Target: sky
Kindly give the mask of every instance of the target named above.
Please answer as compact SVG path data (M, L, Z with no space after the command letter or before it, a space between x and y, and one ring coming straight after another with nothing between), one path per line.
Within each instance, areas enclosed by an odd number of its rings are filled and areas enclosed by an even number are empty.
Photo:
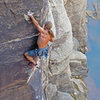
M100 91L96 86L94 82L94 80L89 77L87 79L87 86L89 90L90 94L88 96L88 100L100 100ZM92 87L92 88L91 89L91 87Z
M87 85L89 89L90 93L89 92L88 99L91 100L100 100L99 97L100 99L99 95L100 97L100 20L94 20L89 17L88 18L89 22L87 23L88 35L88 45L89 51L90 52L86 53L87 57L87 63L89 70L87 81ZM87 0L88 2L88 9L92 9L92 10L94 9L92 4L94 3L92 2L96 2L99 0ZM100 7L100 2L99 4L99 9Z
M100 90L100 76L99 78L100 74L100 21L95 21L91 19L89 17L90 22L87 24L88 32L88 44L89 52L86 54L87 56L88 61L87 61L89 69L89 71L88 75L93 78L96 83L97 86ZM90 21L92 20L92 22Z

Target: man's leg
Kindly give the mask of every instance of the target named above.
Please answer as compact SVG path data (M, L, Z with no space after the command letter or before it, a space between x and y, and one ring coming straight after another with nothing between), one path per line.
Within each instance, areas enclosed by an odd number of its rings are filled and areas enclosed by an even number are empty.
M35 59L34 59L37 64L39 60L39 59L38 55L37 57L36 55Z
M36 64L35 59L34 61L33 57L29 56L27 52L24 54L27 59L28 60L33 63Z

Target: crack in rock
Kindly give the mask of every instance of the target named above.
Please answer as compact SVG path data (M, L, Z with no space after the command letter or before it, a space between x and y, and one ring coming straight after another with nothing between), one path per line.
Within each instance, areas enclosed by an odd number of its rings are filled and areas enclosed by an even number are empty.
M0 45L8 44L13 42L17 42L21 41L25 39L29 39L39 35L40 34L32 34L34 35L24 37L22 38L18 38L5 42L1 43Z

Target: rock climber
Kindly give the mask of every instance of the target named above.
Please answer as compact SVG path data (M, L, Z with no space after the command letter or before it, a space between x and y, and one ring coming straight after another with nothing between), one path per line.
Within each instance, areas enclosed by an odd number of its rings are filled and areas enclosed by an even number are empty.
M45 56L47 59L48 55L48 52L49 48L48 44L49 40L50 42L54 42L54 34L52 30L51 31L52 25L53 24L49 21L45 22L45 23L42 28L41 26L40 26L37 21L34 17L32 13L29 13L28 15L37 28L40 33L40 35L38 37L37 44L38 46L39 47L33 50L31 50L27 52L24 54L27 60L29 60L29 66L33 66L37 65L37 60L36 62L35 58L40 58L40 60L42 56Z

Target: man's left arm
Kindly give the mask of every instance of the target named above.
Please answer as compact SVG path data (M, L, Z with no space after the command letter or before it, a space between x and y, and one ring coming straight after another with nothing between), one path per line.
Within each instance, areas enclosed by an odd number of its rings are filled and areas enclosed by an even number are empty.
M45 33L43 28L42 28L34 17L34 16L30 14L31 15L29 15L32 20L32 21L40 32L41 33L45 34L43 33Z

